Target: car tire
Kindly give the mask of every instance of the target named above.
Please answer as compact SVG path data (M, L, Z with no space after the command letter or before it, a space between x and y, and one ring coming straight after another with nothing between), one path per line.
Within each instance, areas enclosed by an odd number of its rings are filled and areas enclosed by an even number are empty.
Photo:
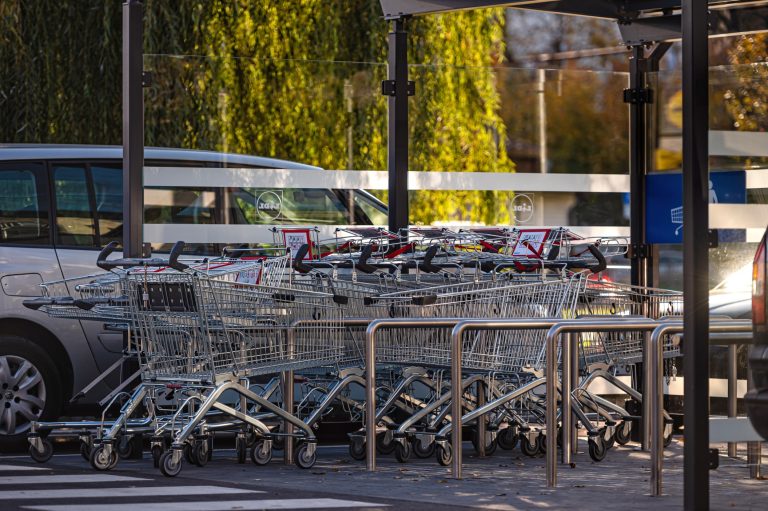
M47 420L56 418L61 414L63 399L63 385L60 373L52 359L43 348L26 338L12 335L0 335L0 451L24 448L32 420Z

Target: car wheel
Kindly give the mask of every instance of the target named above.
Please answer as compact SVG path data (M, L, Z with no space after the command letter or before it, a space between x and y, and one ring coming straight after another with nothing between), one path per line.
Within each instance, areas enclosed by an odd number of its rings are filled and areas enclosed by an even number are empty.
M26 434L29 430L33 421L55 418L60 414L63 398L62 384L59 372L50 357L41 347L22 337L3 335L0 339L0 448L11 448L26 445Z

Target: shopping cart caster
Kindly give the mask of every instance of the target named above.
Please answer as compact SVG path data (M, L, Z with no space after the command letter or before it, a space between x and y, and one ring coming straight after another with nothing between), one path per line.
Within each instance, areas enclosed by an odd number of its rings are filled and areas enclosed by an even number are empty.
M181 471L183 454L179 448L172 448L161 455L160 460L160 472L167 477L176 477Z
M588 450L590 458L594 461L597 462L604 460L608 450L601 433L594 436L590 436L588 440Z
M191 449L191 453L192 451L195 464L200 467L203 467L210 461L212 452L211 448L211 444L208 438L197 439Z
M412 439L411 443L412 451L418 458L423 459L432 457L435 453L435 442L430 438L420 438L417 436Z
M143 452L143 439L140 435L136 436L130 435L123 435L114 444L120 459L141 459Z
M160 460L164 452L163 447L159 445L153 445L151 448L151 453L153 461L153 468L160 468Z
M263 439L259 439L253 446L250 453L251 459L256 465L267 465L272 459L273 451L272 449L271 440Z
M246 434L244 433L238 433L235 439L235 448L237 459L238 464L245 464L247 457L247 448L248 450Z
M90 461L91 466L95 469L101 471L111 470L116 467L119 460L118 452L114 448L113 444L103 443L94 447L91 452Z
M539 453L539 446L538 437L531 440L528 433L522 432L524 433L520 433L520 447L523 454L530 457L536 457ZM537 436L543 436L542 434Z
M436 442L436 446L435 450L436 456L438 463L442 466L447 466L451 465L453 455L452 451L452 447L450 443L446 441L441 442Z
M377 434L376 439L376 447L377 453L384 455L388 455L393 453L395 451L397 442L394 439L392 431L388 430L384 432Z
M299 467L303 469L308 469L313 467L316 462L316 443L302 442L297 447L294 454L294 463Z
M626 445L630 440L631 434L632 422L630 421L624 420L617 426L615 431L614 438L615 442L620 445Z
M394 451L396 460L401 463L406 463L410 459L412 451L410 441L406 438L399 438L394 440L395 447Z
M30 443L29 452L31 458L38 463L44 463L50 460L53 455L53 446L50 440L46 438L41 438L37 433L29 435L28 439Z
M486 431L485 436L485 455L488 456L493 454L497 448L497 444L494 432ZM471 440L476 453L479 453L479 445L480 447L478 430L476 428L473 432Z
M90 462L90 455L94 445L93 438L90 434L81 434L79 437L80 441L79 448L79 453L86 461Z
M518 427L515 425L511 425L506 428L501 430L500 430L497 436L497 443L499 447L505 450L513 450L516 446L518 442Z
M363 461L366 457L366 447L364 441L351 438L349 442L349 454L351 458L358 461Z

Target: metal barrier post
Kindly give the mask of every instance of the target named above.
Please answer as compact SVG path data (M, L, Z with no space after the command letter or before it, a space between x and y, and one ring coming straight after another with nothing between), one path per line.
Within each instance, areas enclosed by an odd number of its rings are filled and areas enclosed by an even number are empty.
M663 375L663 336L674 333L681 333L684 329L682 321L668 321L661 325L652 332L651 339L652 364L646 364L646 373L645 377L649 379L653 386L651 394L645 398L652 399L652 428L650 441L651 455L651 496L658 496L662 495L662 481L664 438L663 393L661 379ZM738 320L713 322L709 324L709 333L746 333L752 331L752 321ZM717 345L717 339L712 338L709 343Z
M282 373L281 386L283 409L289 414L293 415L294 411L294 374L293 370L289 370ZM292 436L293 432L293 425L286 419L283 423L283 432L285 433L284 452L284 464L289 465L293 464L293 458L294 444ZM295 330L296 322L287 330L286 341L287 339L286 354L290 360L295 352L295 339L296 335Z
M576 348L571 350L571 383L573 389L579 386L579 350ZM578 429L575 421L571 418L571 454L578 454Z
M561 348L562 372L561 377L564 384L561 397L563 405L563 412L561 416L562 446L562 463L570 464L572 455L572 436L571 432L573 423L573 418L571 410L571 391L566 392L566 388L570 389L574 388L571 376L571 353L579 350L573 349L572 342L573 337L571 333L564 334ZM557 373L547 373L548 379L551 378L550 374L555 375ZM555 432L555 439L557 435Z
M477 418L477 431L478 443L477 448L479 457L486 457L486 445L485 441L486 435L486 419L485 415L482 415ZM486 402L486 386L484 380L479 380L476 385L477 398L476 403L477 408L484 406Z
M613 318L598 320L588 319L563 321L556 324L549 329L546 339L546 412L546 457L547 487L555 487L557 483L557 362L557 348L561 335L568 332L600 332L623 331L648 331L660 324L656 321L645 319L633 319ZM570 460L571 453L570 436L564 434L562 438L563 459ZM570 396L572 390L570 377L561 381L561 392L563 396ZM572 414L571 400L563 398L562 403L561 417ZM574 342L571 338L569 343Z
M380 319L367 322L367 326L365 334L365 366L366 372L365 376L366 382L365 424L366 432L366 465L367 471L372 472L376 470L376 451L375 447L376 429L376 409L375 338L378 330L389 328L446 328L453 327L463 319L457 318L443 318L439 319L423 318L398 318L396 319ZM459 355L459 393L452 396L462 396L460 370L461 359ZM458 421L461 422L461 400L452 399L454 403L458 401L459 409ZM456 382L452 381L452 387L455 391ZM453 368L455 363L453 359L451 363ZM457 450L460 454L460 443Z
M728 346L728 370L727 413L729 418L737 417L737 346L734 344ZM735 458L737 455L738 444L734 442L729 442L727 448L728 457Z

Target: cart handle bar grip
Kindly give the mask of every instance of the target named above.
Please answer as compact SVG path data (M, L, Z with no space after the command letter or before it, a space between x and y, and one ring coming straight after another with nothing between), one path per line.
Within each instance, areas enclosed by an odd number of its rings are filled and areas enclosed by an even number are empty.
M167 260L158 258L124 258L107 260L108 256L115 252L118 246L118 242L112 241L102 249L97 258L97 266L108 271L116 268L147 267L169 267L179 271L187 270L189 266L177 260L183 251L185 244L183 241L177 241L173 246Z

